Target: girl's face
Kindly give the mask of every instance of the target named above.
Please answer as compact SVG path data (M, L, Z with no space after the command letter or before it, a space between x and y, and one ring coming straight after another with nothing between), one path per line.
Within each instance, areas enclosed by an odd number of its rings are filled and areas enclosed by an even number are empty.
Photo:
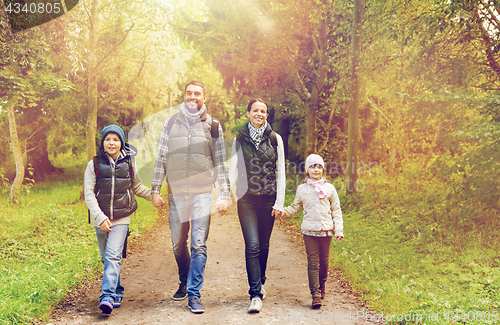
M121 147L121 142L119 136L115 133L108 133L105 138L103 142L104 149L106 153L114 159L118 157Z
M311 166L310 166L307 171L310 178L315 180L319 180L322 178L323 174L323 167L319 164L315 164Z
M267 111L267 107L264 103L260 102L256 101L258 102L253 103L251 107L250 111L247 111L247 117L249 117L251 123L255 128L259 128L262 124L264 124L266 120L268 115Z

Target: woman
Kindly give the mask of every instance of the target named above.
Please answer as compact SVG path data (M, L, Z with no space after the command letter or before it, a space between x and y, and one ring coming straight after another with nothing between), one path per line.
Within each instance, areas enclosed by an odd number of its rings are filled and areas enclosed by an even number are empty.
M247 109L247 116L251 120L243 128L233 143L230 170L230 176L231 184L236 184L238 214L245 242L245 255L251 303L248 312L257 313L262 309L262 302L266 293L263 287L266 280L265 274L269 250L269 242L276 216L278 219L283 209L285 192L285 167L284 146L281 136L272 130L267 120L268 114L267 104L262 99L255 99L249 102Z

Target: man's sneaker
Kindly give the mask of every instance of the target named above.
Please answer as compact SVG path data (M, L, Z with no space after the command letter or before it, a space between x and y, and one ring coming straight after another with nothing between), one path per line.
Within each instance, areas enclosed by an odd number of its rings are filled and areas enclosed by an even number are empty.
M123 297L116 296L113 304L113 309L118 308L121 306L123 299Z
M187 293L186 284L182 284L181 282L177 291L173 296L173 300L178 301L185 299L187 297Z
M113 309L113 299L110 297L105 297L100 303L99 307L104 314L111 314L111 313Z
M264 300L267 294L267 293L264 288L264 285L261 285L261 288L262 300Z
M205 310L205 309L201 303L200 299L197 297L191 297L188 302L188 306L193 313L200 314L204 312Z
M254 297L253 299L252 297L251 303L248 309L248 312L251 313L259 313L262 308L262 300L258 297Z

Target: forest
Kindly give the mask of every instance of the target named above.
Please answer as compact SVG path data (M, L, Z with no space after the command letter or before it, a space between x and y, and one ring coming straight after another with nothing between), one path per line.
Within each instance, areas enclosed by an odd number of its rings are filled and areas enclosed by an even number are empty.
M36 298L28 293L8 293L15 268L21 270L33 245L25 237L39 238L59 216L41 210L26 212L37 204L54 211L72 209L71 204L83 204L79 196L85 167L95 154L100 141L100 130L108 124L119 124L131 138L133 127L142 126L148 118L181 103L185 83L198 79L208 86L207 111L219 120L229 143L248 120L245 113L248 101L259 96L269 104L271 125L284 139L287 162L287 203L292 202L296 187L304 177L300 165L309 153L321 154L328 167L325 173L338 189L344 214L346 242L332 248L332 267L341 270L352 287L359 292L370 307L380 312L430 314L437 311L457 313L449 316L449 323L493 324L495 314L500 312L500 1L496 0L230 0L81 0L65 14L39 26L13 33L5 9L6 0L0 0L0 150L0 236L1 302ZM29 311L25 305L18 310L0 307L0 323L23 323L44 315L49 307ZM139 146L145 168L154 158L156 148ZM64 199L64 187L72 189L73 197ZM300 217L288 222L300 226ZM59 193L62 198L57 200L49 193ZM75 223L87 222L82 214ZM147 181L148 168L140 172Z

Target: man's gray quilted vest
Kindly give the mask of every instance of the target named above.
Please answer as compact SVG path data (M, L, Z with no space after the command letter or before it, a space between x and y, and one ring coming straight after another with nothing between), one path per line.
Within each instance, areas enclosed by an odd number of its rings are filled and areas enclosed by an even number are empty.
M168 188L169 193L178 194L194 194L211 192L215 181L215 172L211 154L210 133L211 118L206 112L201 116L201 120L189 126L183 114L178 114L174 123L169 133L168 142L167 176Z

